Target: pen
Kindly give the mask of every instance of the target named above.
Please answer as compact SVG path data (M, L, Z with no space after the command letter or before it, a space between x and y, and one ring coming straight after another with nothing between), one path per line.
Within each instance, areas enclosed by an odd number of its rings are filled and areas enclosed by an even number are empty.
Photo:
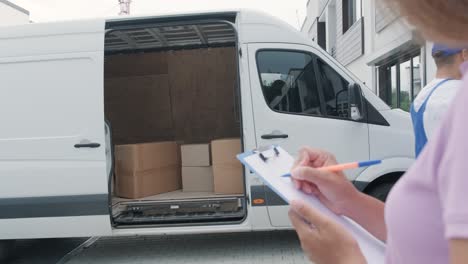
M375 165L382 163L382 160L369 160L371 161L356 162L340 164L329 166L318 168L316 169L322 171L334 172L338 172L350 169L353 169L363 167L367 167ZM292 177L291 173L287 173L287 174L281 176L284 177Z

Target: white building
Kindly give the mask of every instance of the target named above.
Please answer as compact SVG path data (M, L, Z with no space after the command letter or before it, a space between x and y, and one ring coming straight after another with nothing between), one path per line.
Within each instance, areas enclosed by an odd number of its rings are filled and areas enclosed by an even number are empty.
M5 0L0 0L0 26L7 26L21 24L25 24L30 22L29 17L29 11L9 1Z
M301 30L325 49L363 81L391 106L409 110L410 103L424 85L434 76L435 68L431 55L431 44L427 43L409 26L390 9L378 0L309 0L307 4L307 17Z

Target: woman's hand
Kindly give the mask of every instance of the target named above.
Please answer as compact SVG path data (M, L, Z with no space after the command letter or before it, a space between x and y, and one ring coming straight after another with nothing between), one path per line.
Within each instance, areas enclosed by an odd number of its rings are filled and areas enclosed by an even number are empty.
M334 165L337 164L336 158L331 154L325 151L308 148L303 148L300 152L299 156L292 170L292 177L295 187L306 193L315 195L321 202L335 213L342 215L347 215L347 210L351 207L347 206L354 201L359 194L359 193L342 172L335 173L317 170L317 168Z
M312 208L299 201L292 201L289 216L301 242L301 246L307 257L316 264L360 264L367 263L356 241L347 230L346 230L339 224Z
M380 201L372 197L366 195L358 191L345 176L343 173L336 173L321 171L316 169L325 166L337 165L337 161L333 155L327 152L310 148L305 148L301 150L299 157L292 170L292 178L296 187L304 192L315 196L326 206L335 213L340 215L344 215L352 219L382 241L386 241L386 228L384 220L384 204Z

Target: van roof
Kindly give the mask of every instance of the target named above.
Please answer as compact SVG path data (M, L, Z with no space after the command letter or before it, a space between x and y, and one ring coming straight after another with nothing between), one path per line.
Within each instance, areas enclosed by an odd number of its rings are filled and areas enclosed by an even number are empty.
M80 50L84 49L81 44L77 43L72 46L54 45L56 46L47 45L49 37L54 38L60 35L66 35L71 36L77 34L89 33L96 34L95 39L91 38L87 39L95 45L102 41L98 34L102 34L104 28L111 29L148 22L154 25L160 22L191 20L223 20L235 24L238 35L238 44L255 43L289 43L302 44L312 46L317 46L307 36L282 20L264 13L247 9L231 9L229 10L203 12L189 12L159 15L135 16L116 17L39 23L34 23L4 27L0 27L1 46L9 48L0 50L0 58L6 56L23 56L35 54L40 54L44 52L57 52L57 46L63 51ZM17 44L35 37L35 45L33 50L29 49L25 49ZM230 40L224 39L220 43L225 44L229 42L234 44L235 36L234 32L231 28ZM224 36L219 32L215 36L218 40ZM115 42L118 43L120 40L116 38ZM38 45L39 42L43 44Z
M311 45L315 45L306 35L284 21L271 15L262 12L250 10L241 10L239 14L239 26L242 33L241 36L241 42L248 43L263 42L286 43L290 43Z
M210 46L219 45L234 44L236 39L235 33L232 27L222 21L233 23L239 33L239 43L246 43L264 42L281 43L313 44L307 37L287 23L277 18L264 13L247 9L232 10L180 13L143 16L131 16L110 18L106 20L106 29L112 30L106 38L106 50L112 52L118 52L131 49L135 50L156 48L160 48L195 45L206 45ZM211 21L207 24L197 22L192 26L180 25L179 23L184 21ZM175 22L171 27L166 23Z
M284 21L275 17L262 12L246 9L226 9L217 11L199 11L165 14L129 16L121 17L114 17L90 19L49 22L32 23L23 25L18 25L0 28L0 37L18 37L26 35L56 35L61 33L68 34L78 32L82 32L97 31L95 27L100 21L108 25L116 25L146 20L159 20L202 19L204 18L209 19L217 18L235 22L241 35L240 43L267 42L276 42L293 43L313 45L306 35L302 33Z

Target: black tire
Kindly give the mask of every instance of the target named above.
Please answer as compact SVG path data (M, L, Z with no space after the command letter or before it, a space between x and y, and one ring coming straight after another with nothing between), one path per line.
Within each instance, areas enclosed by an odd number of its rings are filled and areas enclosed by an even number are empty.
M380 200L380 201L385 202L389 193L392 188L394 184L395 183L382 183L374 187L367 192L367 194Z
M3 263L11 257L11 255L13 252L15 245L15 241L13 240L0 240L0 263Z

